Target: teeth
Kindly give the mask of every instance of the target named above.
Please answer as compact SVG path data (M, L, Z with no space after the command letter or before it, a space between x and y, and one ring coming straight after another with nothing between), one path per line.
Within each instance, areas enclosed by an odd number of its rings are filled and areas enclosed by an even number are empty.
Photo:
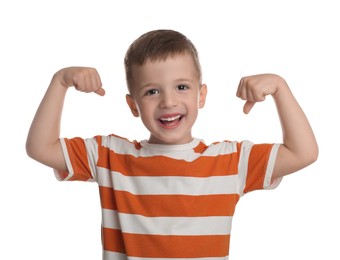
M176 116L164 118L160 118L160 120L169 122L172 121L179 119L181 116L182 115L178 115Z

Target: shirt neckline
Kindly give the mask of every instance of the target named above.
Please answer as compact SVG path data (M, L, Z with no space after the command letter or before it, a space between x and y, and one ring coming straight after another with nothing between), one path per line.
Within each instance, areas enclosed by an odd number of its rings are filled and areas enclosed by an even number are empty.
M142 140L140 143L140 145L144 148L153 150L170 151L180 151L189 150L194 148L203 140L196 138L194 138L191 142L184 144L173 145L163 144L158 144L148 143L148 141L146 140Z

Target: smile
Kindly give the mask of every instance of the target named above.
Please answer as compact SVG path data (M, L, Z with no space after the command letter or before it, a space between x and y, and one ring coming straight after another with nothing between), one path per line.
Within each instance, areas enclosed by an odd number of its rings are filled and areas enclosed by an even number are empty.
M161 116L163 117L159 118L159 121L163 127L168 128L174 128L178 126L183 117L184 116L179 114L177 115Z

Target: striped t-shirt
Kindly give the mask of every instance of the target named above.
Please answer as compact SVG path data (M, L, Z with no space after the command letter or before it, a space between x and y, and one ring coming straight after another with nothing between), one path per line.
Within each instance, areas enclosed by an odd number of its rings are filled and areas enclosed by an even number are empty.
M207 145L200 139L194 139L191 143L180 145L168 145L152 144L145 142L132 142L114 135L98 136L88 139L75 138L60 140L69 172L56 172L57 179L64 180L96 181L99 186L102 214L102 229L103 259L108 260L183 259L217 260L228 259L232 219L237 202L242 195L252 190L273 188L280 181L270 182L279 144L253 144L247 141L239 142L222 141Z

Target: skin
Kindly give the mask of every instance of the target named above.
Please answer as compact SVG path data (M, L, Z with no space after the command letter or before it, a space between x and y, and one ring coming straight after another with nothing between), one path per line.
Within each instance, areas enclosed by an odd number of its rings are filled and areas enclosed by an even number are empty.
M275 102L282 129L282 144L279 149L274 168L273 179L295 172L313 163L318 158L318 146L311 127L306 116L291 92L285 80L279 76L274 74L261 74L242 78L238 87L237 96L246 101L243 109L244 113L248 114L256 102L260 102L264 101L266 96L271 95Z
M142 66L133 68L133 76L134 80L133 93L125 97L134 116L140 116L144 124L150 132L149 142L163 144L181 144L190 142L192 138L191 129L195 122L199 109L204 107L207 91L206 85L200 83L190 55L178 55L162 61L147 62ZM277 75L271 74L262 74L242 78L238 87L237 96L245 101L244 112L249 113L256 102L263 102L266 96L272 96L275 102L282 129L282 144L279 149L273 172L273 179L295 172L307 166L315 161L318 155L318 147L313 132L305 115L293 95L284 79ZM95 93L103 96L105 93L98 73L94 68L72 67L62 69L55 74L38 109L34 118L27 138L26 149L29 156L38 161L50 167L61 170L67 170L59 139L61 117L65 96L69 87L74 86L78 91Z
M162 144L184 144L193 140L191 130L196 120L199 109L204 107L207 91L206 85L200 83L193 59L189 54L168 57L165 61L147 62L142 66L135 66L133 69L133 93L125 97L133 115L137 117L140 116L144 124L151 134L148 142Z

